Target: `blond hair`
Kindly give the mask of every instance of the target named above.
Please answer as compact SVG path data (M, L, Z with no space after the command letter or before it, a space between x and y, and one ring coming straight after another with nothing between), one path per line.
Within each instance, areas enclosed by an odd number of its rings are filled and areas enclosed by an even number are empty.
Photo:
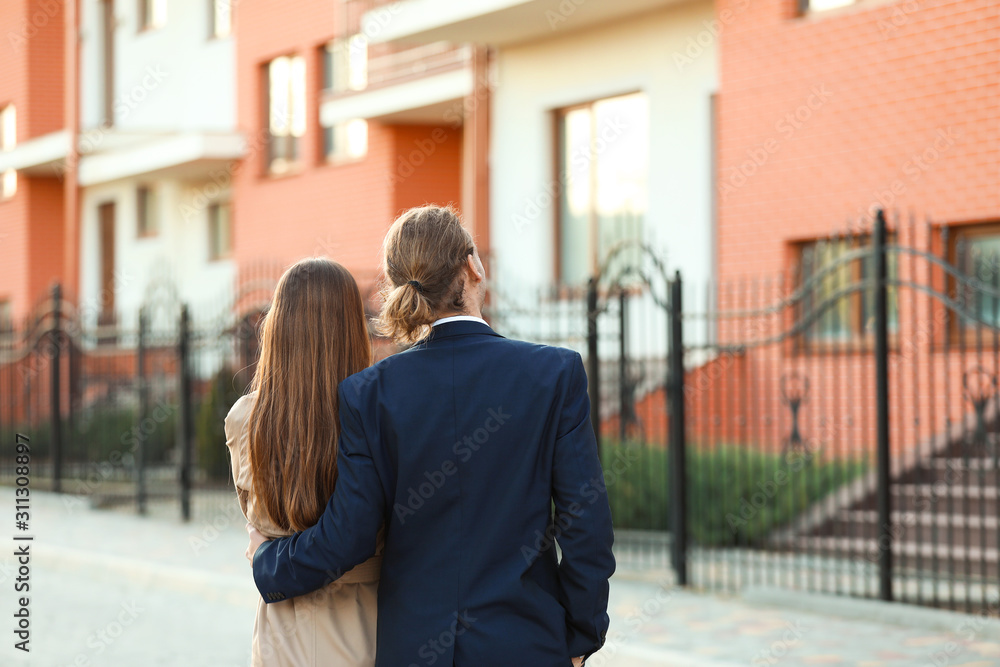
M400 343L411 343L423 337L440 312L460 312L464 309L462 270L475 247L472 237L462 224L457 212L449 207L425 206L408 210L398 217L388 231L383 244L383 269L384 279L381 291L383 305L375 323L378 332Z

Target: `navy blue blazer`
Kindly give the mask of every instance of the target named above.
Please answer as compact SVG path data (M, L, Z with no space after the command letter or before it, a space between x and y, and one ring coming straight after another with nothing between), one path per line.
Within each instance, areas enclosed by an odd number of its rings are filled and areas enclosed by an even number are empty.
M423 665L569 667L571 657L591 654L603 645L608 627L609 580L614 570L612 521L590 413L586 376L580 355L570 350L505 339L480 322L457 321L440 324L420 343L344 380L339 389L341 429L337 488L318 524L292 536L263 544L253 557L254 580L265 601L272 602L314 591L373 555L380 527L387 527L379 599L376 667L410 667Z

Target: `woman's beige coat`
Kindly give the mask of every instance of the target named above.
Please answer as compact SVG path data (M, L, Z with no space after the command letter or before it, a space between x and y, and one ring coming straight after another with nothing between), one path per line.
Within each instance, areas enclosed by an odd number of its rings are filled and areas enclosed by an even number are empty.
M324 588L304 596L267 604L259 599L252 641L252 666L257 667L303 667L326 666L349 667L373 667L375 660L377 593L381 564L381 555L376 555ZM249 457L249 418L255 394L240 397L225 419L226 443L230 451L233 475L241 507L247 521L268 537L280 537L292 534L277 527L266 517L256 511Z

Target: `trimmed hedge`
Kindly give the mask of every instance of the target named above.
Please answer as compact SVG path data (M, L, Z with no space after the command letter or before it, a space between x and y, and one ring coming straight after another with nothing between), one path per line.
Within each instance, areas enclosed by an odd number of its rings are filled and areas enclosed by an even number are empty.
M760 545L771 531L784 525L834 490L856 478L867 469L866 461L855 459L824 460L820 453L765 453L732 444L710 449L691 445L687 451L688 533L692 542L702 546ZM620 529L669 530L670 484L668 450L661 445L603 442L602 459L615 526Z

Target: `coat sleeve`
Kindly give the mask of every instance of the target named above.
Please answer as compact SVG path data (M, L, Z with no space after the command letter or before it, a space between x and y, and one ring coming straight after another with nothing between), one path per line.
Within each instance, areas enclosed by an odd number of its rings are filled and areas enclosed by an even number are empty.
M553 473L553 497L556 513L557 539L562 555L558 570L561 600L567 614L569 657L575 657L592 654L603 646L609 625L607 610L609 595L609 580L615 569L612 520L595 434L591 423L587 381L580 355L574 354L571 364L569 385L563 404L555 450Z
M339 394L341 428L338 457L338 479L335 491L317 524L292 536L267 542L259 547L253 558L254 581L265 602L269 603L312 592L337 579L352 568L375 554L378 535L384 519L385 498L379 476L357 410L346 401L342 383Z

